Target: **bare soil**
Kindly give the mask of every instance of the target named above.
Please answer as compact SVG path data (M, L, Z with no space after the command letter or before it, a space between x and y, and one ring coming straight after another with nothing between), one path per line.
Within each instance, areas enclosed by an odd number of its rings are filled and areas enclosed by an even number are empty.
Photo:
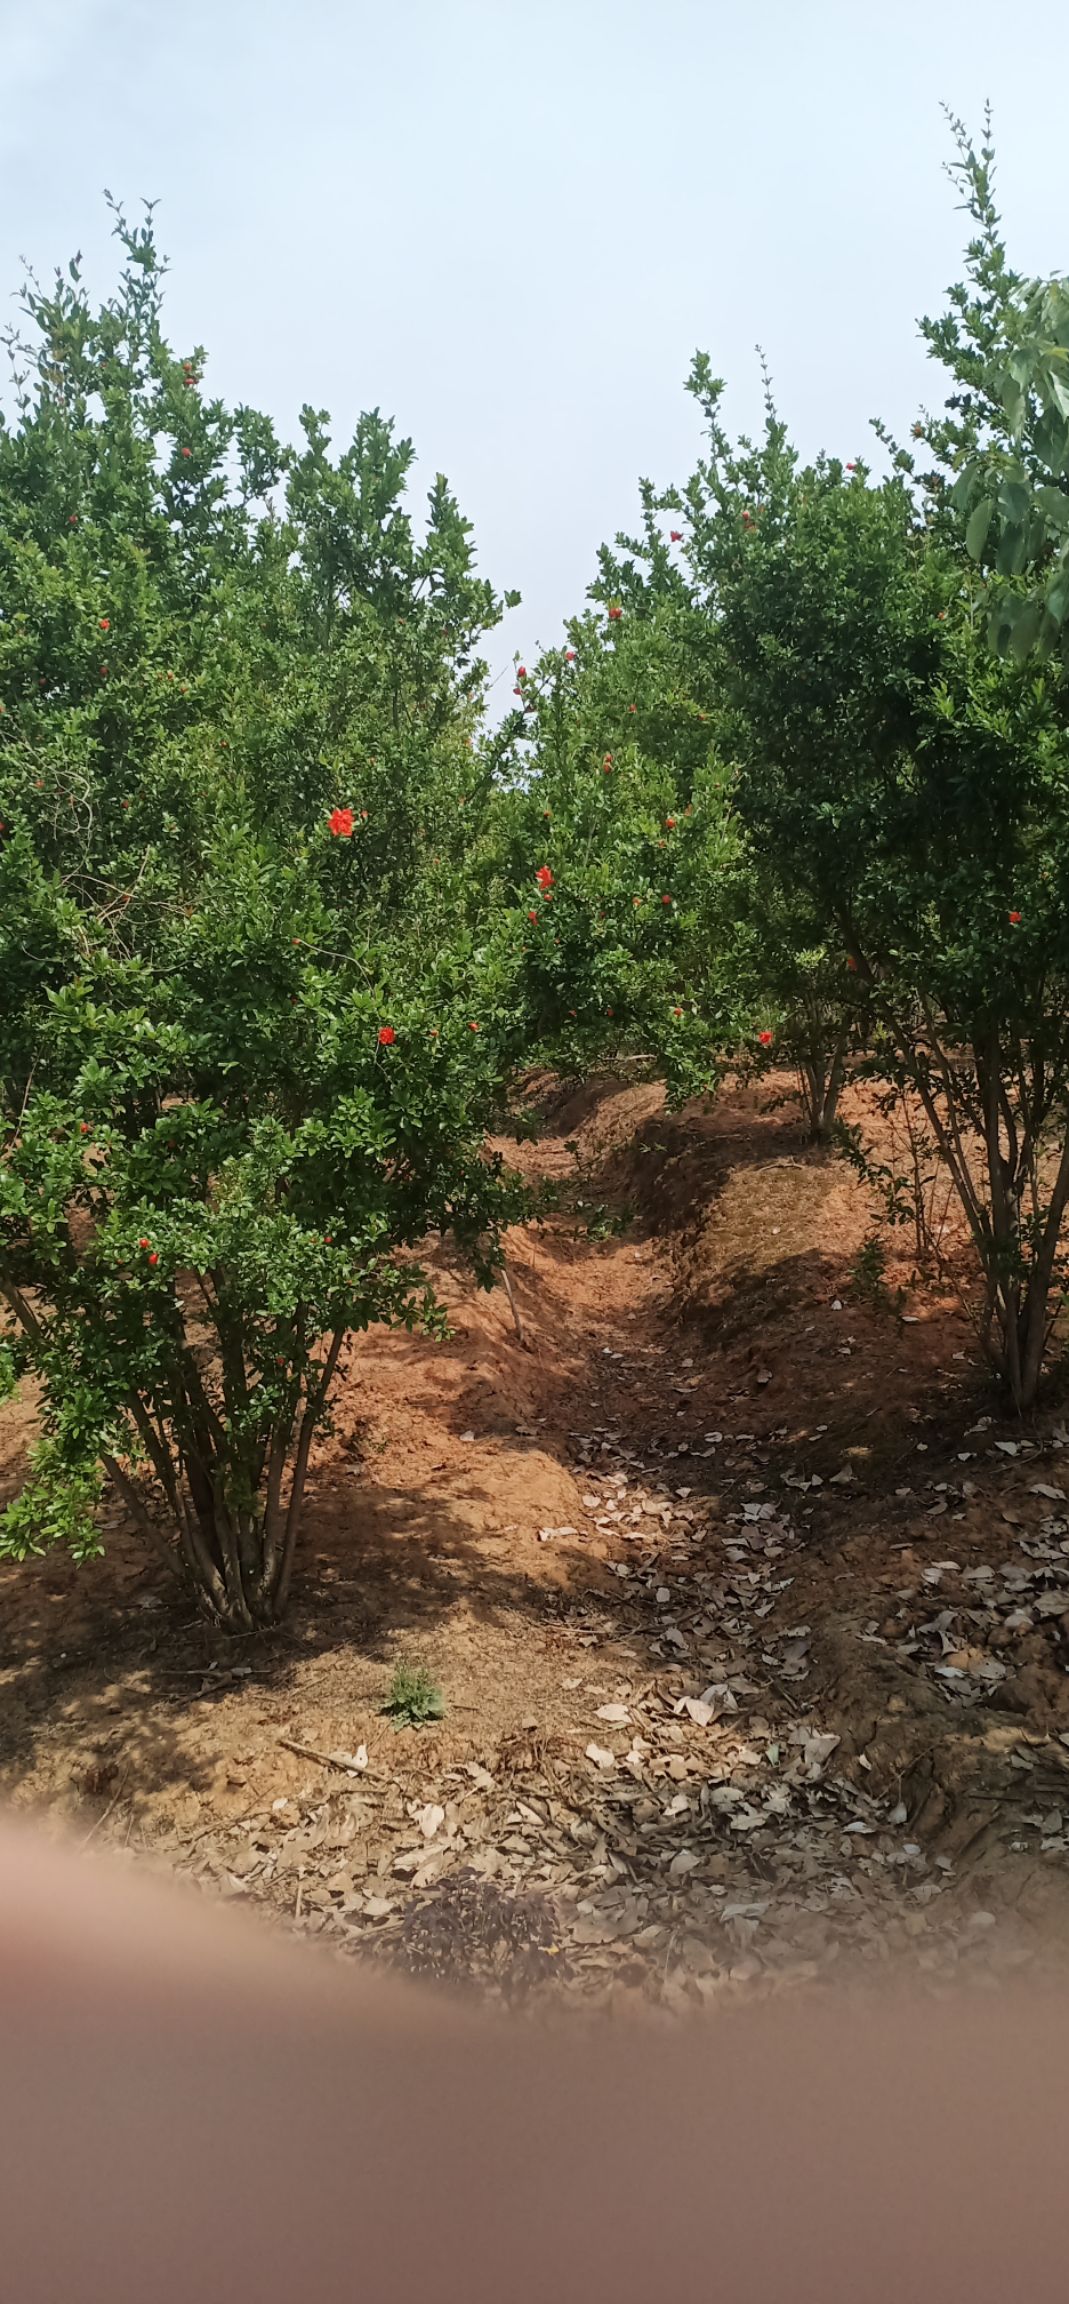
M1069 1935L1069 1440L1056 1396L1028 1428L1004 1418L954 1290L891 1260L882 1289L865 1288L856 1261L875 1219L871 1195L841 1158L808 1148L777 1080L669 1115L656 1088L602 1080L573 1093L544 1080L530 1087L542 1135L509 1155L558 1201L507 1245L515 1303L438 1264L453 1331L447 1343L376 1332L351 1342L341 1368L333 1430L318 1445L289 1623L276 1634L235 1641L214 1633L171 1590L117 1507L108 1512L105 1557L79 1570L59 1554L0 1571L0 1789L78 1834L180 1870L347 1950L490 1985L681 2006L905 1962L933 1980L1060 1965ZM425 1667L443 1692L443 1719L398 1730L382 1710L396 1664ZM0 1495L19 1481L34 1408L25 1398L0 1413ZM878 1142L880 1117L857 1088L849 1111Z

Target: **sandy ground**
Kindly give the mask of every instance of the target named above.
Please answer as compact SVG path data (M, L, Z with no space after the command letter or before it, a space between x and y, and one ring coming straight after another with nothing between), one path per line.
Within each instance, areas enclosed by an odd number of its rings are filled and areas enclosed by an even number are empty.
M117 1509L108 1512L105 1558L78 1570L58 1554L0 1573L0 1784L9 1798L141 1859L176 1866L346 1950L515 1989L681 2006L905 1961L936 1982L962 1970L985 1984L1020 1966L1061 1964L1069 1830L1069 1440L1056 1399L1025 1429L1000 1413L953 1289L913 1272L904 1236L876 1295L860 1284L856 1259L874 1223L872 1198L843 1161L808 1149L777 1081L667 1116L656 1088L601 1081L573 1094L532 1083L544 1128L513 1157L558 1203L509 1238L519 1335L504 1290L480 1294L458 1270L438 1268L454 1331L446 1343L373 1333L353 1341L342 1362L333 1428L316 1455L290 1621L278 1634L235 1643L211 1632L167 1586ZM444 1718L399 1732L381 1709L397 1663L425 1667L443 1692ZM16 1484L34 1417L25 1399L0 1412L0 1492ZM851 1114L877 1135L882 1123L856 1090Z

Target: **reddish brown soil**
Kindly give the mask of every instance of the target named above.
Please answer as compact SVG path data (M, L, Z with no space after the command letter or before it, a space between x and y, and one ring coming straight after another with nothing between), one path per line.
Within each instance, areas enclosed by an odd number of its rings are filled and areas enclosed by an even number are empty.
M59 1554L0 1572L0 1782L10 1797L120 1846L190 1870L354 1948L397 1948L406 1913L427 1911L445 1969L480 1968L448 1886L460 1874L535 1902L556 1947L547 1962L586 1993L625 1990L674 2001L901 1955L940 1975L1056 1959L1066 1916L1069 1720L1057 1491L1067 1443L1053 1405L1027 1433L1002 1421L956 1298L894 1266L886 1278L907 1297L866 1299L851 1274L875 1216L870 1196L842 1160L808 1149L774 1082L668 1116L656 1088L600 1082L570 1096L541 1083L542 1139L511 1156L558 1192L558 1208L514 1233L508 1250L522 1339L503 1290L481 1295L455 1270L437 1274L454 1323L448 1343L378 1333L353 1341L341 1370L334 1430L319 1446L290 1621L277 1635L236 1643L211 1633L166 1587L117 1509L108 1516L106 1557L78 1571ZM380 1710L397 1662L426 1666L445 1694L444 1720L398 1732ZM1044 1585L1022 1624L976 1610L1022 1562ZM0 1490L18 1481L32 1402L0 1414ZM731 1691L696 1716L675 1706L712 1686ZM368 1753L361 1771L315 1755ZM857 1092L852 1115L879 1127Z

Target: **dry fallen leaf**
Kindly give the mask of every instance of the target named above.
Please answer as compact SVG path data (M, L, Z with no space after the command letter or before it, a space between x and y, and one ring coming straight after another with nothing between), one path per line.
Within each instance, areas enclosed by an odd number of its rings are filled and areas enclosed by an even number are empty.
M676 1704L674 1709L677 1714L685 1712L697 1727L708 1727L718 1715L714 1706L699 1699L688 1696L680 1699Z
M363 1772L368 1766L368 1748L361 1743L352 1753L340 1749L329 1752L328 1758L337 1766L355 1773Z
M703 1690L699 1701L702 1707L708 1710L710 1719L716 1720L725 1714L733 1713L738 1710L737 1698L726 1683L712 1683Z

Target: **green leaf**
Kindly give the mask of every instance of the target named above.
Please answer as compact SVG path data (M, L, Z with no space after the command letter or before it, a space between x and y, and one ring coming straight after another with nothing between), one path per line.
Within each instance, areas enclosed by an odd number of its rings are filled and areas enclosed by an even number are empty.
M976 506L971 514L966 528L965 537L966 548L972 558L978 561L982 555L990 527L994 511L994 505L991 499L984 499Z
M1022 527L1006 527L1001 534L996 555L996 567L999 574L1009 578L1021 572L1026 562L1029 538L1027 529Z
M1036 642L1044 615L1043 602L1032 600L1020 604L1014 618L1009 638L1009 653L1016 662L1022 662L1029 656Z
M1052 522L1064 532L1069 532L1069 493L1057 487L1049 485L1040 485L1035 492L1035 499L1037 506L1046 516L1048 520Z
M1023 524L1028 519L1031 508L1030 490L1025 480L1007 475L1003 478L999 491L999 509L1003 522L1009 525Z
M1058 627L1069 619L1069 574L1060 574L1058 579L1047 592L1045 605L1047 615Z

